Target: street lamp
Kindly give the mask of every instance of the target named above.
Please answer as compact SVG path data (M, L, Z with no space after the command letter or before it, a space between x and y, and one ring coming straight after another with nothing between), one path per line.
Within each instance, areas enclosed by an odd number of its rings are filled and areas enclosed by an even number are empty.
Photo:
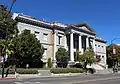
M115 46L113 45L112 49L113 57L112 55L113 67L113 71L114 71L116 63L115 61L117 60L115 56L116 52ZM120 38L115 38L111 40L111 46L113 43L113 41L117 40L115 39L120 39Z
M10 14L11 12L11 11L15 2L17 1L15 0L13 0L11 5L10 8Z
M113 44L113 49L112 52L113 50L113 55L117 53L116 52L114 45ZM112 42L118 38L115 38L111 40L111 44L112 44L114 43Z
M3 58L2 71L2 78L4 78L4 69L5 61L6 49L6 45L5 47L5 52ZM12 0L12 3L10 7L9 13L11 13L12 8L14 4L16 1L17 0ZM7 42L8 37L7 36L8 28L6 28L6 35L5 38Z

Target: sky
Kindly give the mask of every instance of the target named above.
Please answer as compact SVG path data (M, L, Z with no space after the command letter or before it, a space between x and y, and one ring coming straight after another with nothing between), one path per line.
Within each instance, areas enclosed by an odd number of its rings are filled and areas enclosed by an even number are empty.
M117 38L113 43L115 43L120 44L120 24L120 0L16 0L16 2L13 7L12 12L22 13L26 15L32 16L38 19L44 19L47 21L56 21L67 24L76 24L83 23L85 22L89 24L89 26L95 30L97 34L97 36L104 38L106 41L107 39L107 44L110 44L112 39ZM0 4L4 4L8 5L9 8L13 0L0 0Z

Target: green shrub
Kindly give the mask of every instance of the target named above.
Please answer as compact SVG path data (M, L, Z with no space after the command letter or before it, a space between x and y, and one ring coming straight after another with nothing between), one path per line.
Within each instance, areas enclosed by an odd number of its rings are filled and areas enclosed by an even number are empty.
M38 70L36 69L16 69L16 72L20 74L38 74ZM13 69L11 70L9 70L9 74L14 74L15 72Z
M50 70L50 72L55 74L64 73L81 73L86 72L82 69L78 68L54 68Z
M48 68L51 68L52 67L52 63L51 58L48 58Z

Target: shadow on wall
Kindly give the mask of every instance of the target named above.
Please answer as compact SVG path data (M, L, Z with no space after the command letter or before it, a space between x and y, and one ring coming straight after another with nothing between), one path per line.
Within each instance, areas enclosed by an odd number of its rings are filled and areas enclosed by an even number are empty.
M5 62L5 66L6 68L10 65L16 65L16 68L43 68L44 63L42 62L44 61L39 60L31 62L23 62L19 61L16 59L17 60L10 59Z

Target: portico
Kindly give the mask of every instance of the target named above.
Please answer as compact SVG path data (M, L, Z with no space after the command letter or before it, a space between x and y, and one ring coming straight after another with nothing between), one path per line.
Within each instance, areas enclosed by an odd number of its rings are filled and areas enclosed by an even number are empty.
M70 57L70 61L73 62L75 61L74 57L75 59L75 53L76 51L80 51L82 55L88 47L89 48L90 48L94 50L95 52L95 47L94 49L95 45L95 39L86 35L74 32L71 32L69 35L70 39L69 43L70 41L69 46L69 48L70 52L69 50Z

